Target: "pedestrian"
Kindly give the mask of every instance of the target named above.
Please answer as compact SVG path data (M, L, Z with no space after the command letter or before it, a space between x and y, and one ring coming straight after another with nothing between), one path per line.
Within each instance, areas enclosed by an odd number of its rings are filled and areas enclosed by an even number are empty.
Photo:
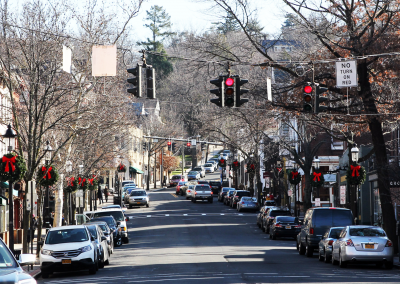
M104 190L105 201L108 202L108 197L109 193L107 185Z
M98 192L99 204L100 204L104 203L103 199L103 195L102 192L101 187L98 188Z
M67 225L66 221L64 217L64 214L62 214L62 226L66 226Z
M281 198L278 192L276 196L274 199L275 200L276 206L280 206L281 204Z
M37 220L34 214L33 213L32 217L30 229L29 232L30 230L30 237L28 241L28 244L31 240L33 243L33 240L37 226L38 225Z

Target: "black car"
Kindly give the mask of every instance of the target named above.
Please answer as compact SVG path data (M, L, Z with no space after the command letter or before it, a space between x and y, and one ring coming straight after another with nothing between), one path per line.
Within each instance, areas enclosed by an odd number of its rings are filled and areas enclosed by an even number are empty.
M317 207L308 209L305 215L304 220L304 225L301 230L297 237L297 248L300 255L306 254L307 257L312 257L314 250L318 248L323 235L330 227L342 227L346 226L353 225L353 217L352 213L350 209L340 208L333 208Z
M199 179L198 184L203 184L210 185L209 182L209 181L200 180Z
M269 233L270 238L274 240L281 237L288 237L296 239L297 234L301 231L301 226L297 217L287 216L276 216L273 222L270 227L270 235Z
M230 200L233 196L233 193L236 191L234 190L229 190L225 196L224 197L223 201L224 205L230 205Z
M243 196L247 196L250 197L251 195L252 194L248 191L242 190L236 190L235 192L234 190L233 196L234 197L230 198L230 205L232 208L236 208L237 204L239 201Z
M214 195L218 195L222 188L221 182L217 181L210 181L209 184L212 190Z
M222 188L220 192L218 194L218 201L223 202L224 199L226 195L230 190L234 191L235 189L233 188L226 187Z
M274 207L273 208L269 208L267 214L264 215L263 220L263 225L265 233L269 234L270 227L276 216L291 216L291 212L287 209L283 209Z
M120 226L118 225L113 216L104 216L102 217L98 217L90 219L89 222L105 221L110 228L111 229L113 230L113 234L114 242L115 246L117 247L122 245L122 231Z

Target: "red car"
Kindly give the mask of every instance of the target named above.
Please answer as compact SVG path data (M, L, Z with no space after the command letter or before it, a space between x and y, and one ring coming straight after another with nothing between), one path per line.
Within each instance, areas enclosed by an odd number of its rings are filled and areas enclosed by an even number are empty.
M176 195L180 194L180 187L188 184L187 183L186 181L180 181L176 187Z
M170 180L170 186L172 187L178 185L179 182L182 181L186 181L185 176L181 175L174 175Z

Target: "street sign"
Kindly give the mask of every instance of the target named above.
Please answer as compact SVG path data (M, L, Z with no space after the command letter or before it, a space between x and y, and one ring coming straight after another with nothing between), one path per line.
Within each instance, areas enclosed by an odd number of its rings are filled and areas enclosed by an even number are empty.
M336 87L340 88L351 87L356 87L358 86L357 77L357 64L356 60L347 60L345 61L337 61L336 64Z
M346 204L346 186L344 185L342 186L340 186L340 204Z
M266 177L265 180L265 186L266 188L270 188L270 177Z
M194 146L196 146L196 139L192 139L191 141L191 145Z
M263 172L263 178L266 179L267 177L271 177L271 173L269 172Z
M315 198L315 207L320 207L321 205L320 198Z

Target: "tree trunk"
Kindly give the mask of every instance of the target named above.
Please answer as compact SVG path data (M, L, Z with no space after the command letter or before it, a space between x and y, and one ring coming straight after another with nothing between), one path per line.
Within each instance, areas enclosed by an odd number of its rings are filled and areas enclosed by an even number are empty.
M304 198L303 207L304 213L310 208L312 207L311 194L312 189L311 184L311 178L310 169L304 171L305 181L305 188L304 193L305 191Z

